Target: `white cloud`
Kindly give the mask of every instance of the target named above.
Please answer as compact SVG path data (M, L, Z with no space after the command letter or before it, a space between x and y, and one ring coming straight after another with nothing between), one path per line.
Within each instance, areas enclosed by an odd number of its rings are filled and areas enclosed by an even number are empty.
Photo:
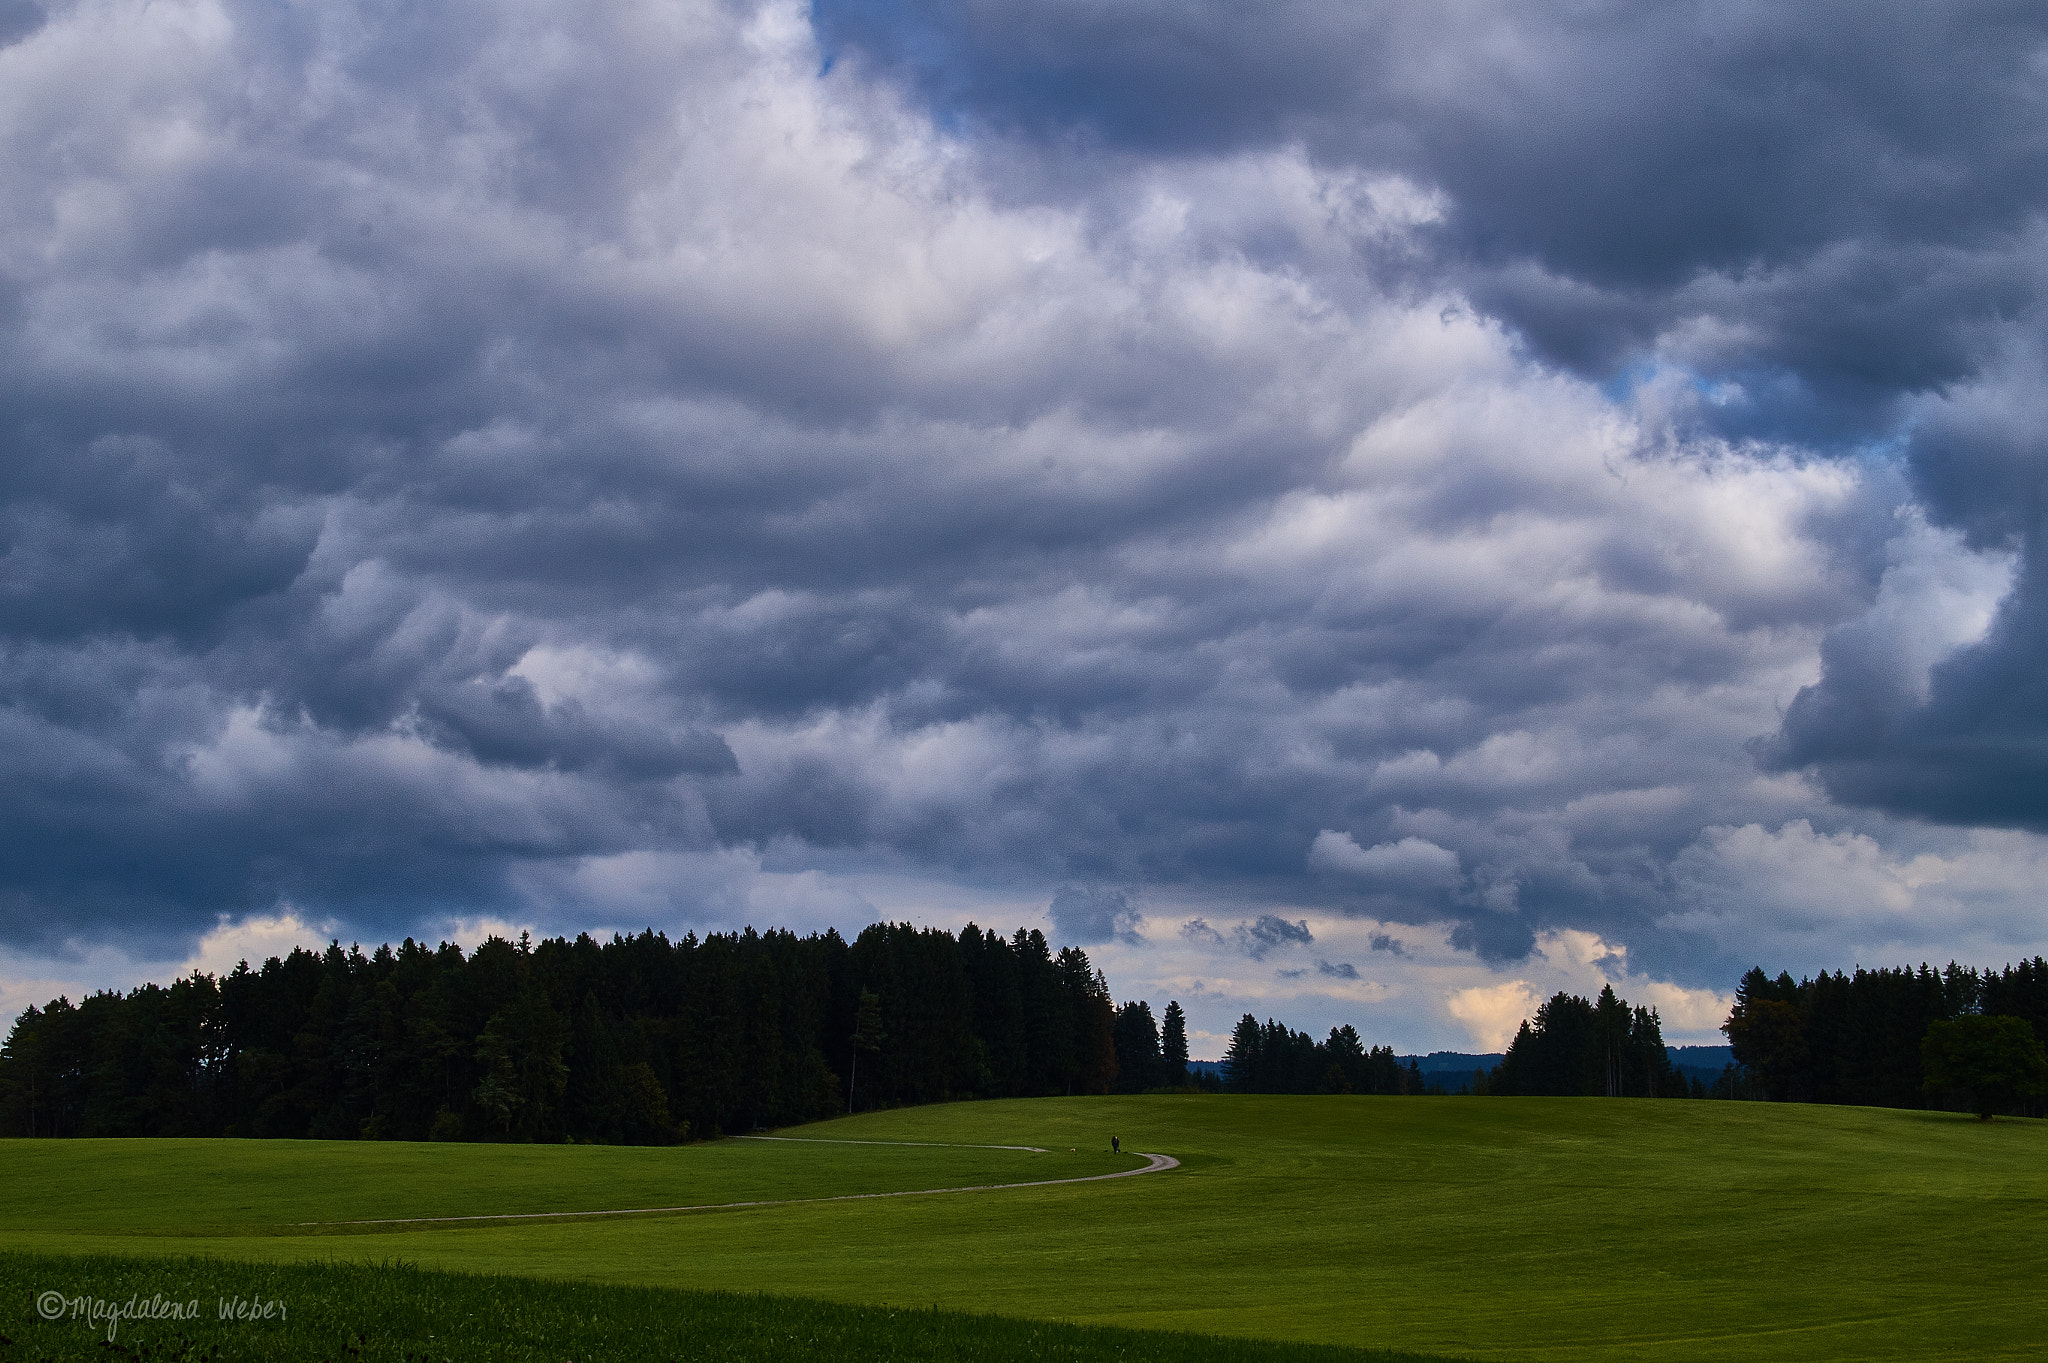
M1800 817L1771 830L1759 824L1708 827L1673 863L1682 905L1664 920L1664 925L1703 938L1723 950L1796 972L1866 966L1914 965L1933 958L1962 958L1972 964L1993 967L2039 953L2043 927L2027 896L2048 872L2048 843L2027 833L1984 830L1936 839L1938 850L1894 851L1866 833L1847 829L1826 833Z
M1528 981L1516 979L1488 985L1470 986L1452 993L1446 1001L1446 1009L1468 1032L1475 1047L1482 1053L1504 1051L1515 1035L1521 1023L1532 1016L1541 999Z
M1325 829L1317 834L1308 854L1309 870L1358 877L1400 888L1427 889L1449 888L1463 880L1458 855L1425 839L1412 836L1362 849L1350 834Z
M244 960L257 970L270 958L288 956L294 949L323 950L335 937L338 927L330 922L309 922L297 910L285 905L275 915L253 915L237 920L222 919L215 928L200 939L192 955L179 967L178 975L199 971L220 977L230 973Z
M41 1007L61 996L75 1002L92 993L108 990L123 992L147 982L165 984L198 971L220 977L232 972L244 959L258 970L269 957L283 957L295 949L323 951L334 937L336 924L309 920L290 905L280 905L275 912L234 919L223 916L194 943L189 955L177 960L156 960L134 954L118 937L95 941L73 940L62 955L29 954L0 948L0 1034L29 1006Z

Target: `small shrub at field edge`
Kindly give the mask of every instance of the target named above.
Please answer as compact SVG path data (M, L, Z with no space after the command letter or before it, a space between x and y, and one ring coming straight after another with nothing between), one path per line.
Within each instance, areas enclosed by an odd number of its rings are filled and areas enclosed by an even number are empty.
M0 1363L126 1358L201 1363L280 1359L360 1363L561 1363L565 1360L715 1360L726 1363L881 1359L954 1363L1112 1363L1440 1363L1419 1355L1018 1320L929 1310L852 1307L792 1298L608 1286L421 1270L406 1265L326 1264L270 1265L197 1258L166 1260L0 1253ZM133 1317L114 1320L111 1342L106 1314L133 1304Z

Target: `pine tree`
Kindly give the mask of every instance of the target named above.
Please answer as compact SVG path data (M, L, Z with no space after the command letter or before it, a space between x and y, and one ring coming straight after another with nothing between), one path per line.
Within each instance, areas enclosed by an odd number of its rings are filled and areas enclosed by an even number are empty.
M1161 1043L1162 1059L1165 1069L1164 1083L1172 1087L1184 1087L1188 1081L1188 1065L1189 1057L1185 1015L1177 1001L1170 1001L1165 1012Z
M1122 1093L1142 1093L1159 1084L1162 1065L1159 1033L1147 1002L1134 1000L1120 1006L1115 1013L1114 1042L1117 1071L1115 1091Z
M1224 1082L1233 1092L1264 1092L1263 1033L1255 1018L1247 1012L1233 1030L1232 1040L1222 1062Z
M1369 1092L1368 1060L1364 1046L1355 1028L1347 1024L1332 1029L1322 1048L1325 1064L1321 1091L1331 1093L1352 1093Z
M1603 1094L1608 1097L1621 1097L1625 1090L1625 1075L1628 1057L1630 1010L1616 995L1611 984L1605 984L1594 1007L1595 1025L1600 1053Z

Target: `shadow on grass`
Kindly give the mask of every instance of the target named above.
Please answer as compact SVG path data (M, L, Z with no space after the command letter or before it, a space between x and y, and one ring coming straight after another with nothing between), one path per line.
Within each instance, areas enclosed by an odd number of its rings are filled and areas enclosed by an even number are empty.
M1057 1323L926 1310L847 1306L782 1296L692 1292L430 1271L402 1264L257 1264L201 1258L152 1259L0 1253L0 1363L127 1358L201 1363L265 1359L328 1360L333 1363L529 1363L549 1361L716 1360L720 1363L798 1363L874 1359L932 1363L1446 1363L1438 1356Z

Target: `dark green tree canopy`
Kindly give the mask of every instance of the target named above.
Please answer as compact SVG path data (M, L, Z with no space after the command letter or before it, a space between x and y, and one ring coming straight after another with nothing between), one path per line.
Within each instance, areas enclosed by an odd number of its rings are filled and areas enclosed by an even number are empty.
M1297 1093L1418 1094L1424 1090L1419 1070L1401 1068L1390 1046L1367 1049L1355 1029L1347 1024L1334 1029L1323 1042L1270 1019L1262 1025L1249 1013L1238 1022L1223 1063L1225 1085L1233 1092L1262 1093Z
M1174 1087L1181 1087L1187 1084L1189 1056L1185 1015L1177 1000L1169 1002L1164 1017L1161 1040L1161 1049L1165 1084Z
M1930 1093L1962 1095L1982 1121L2048 1091L2048 1054L2028 1021L2014 1016L1968 1016L1930 1024L1921 1050L1925 1086Z
M1118 1072L1109 988L1079 948L1054 953L1040 932L1021 930L1008 939L970 925L959 934L881 922L848 942L832 931L801 938L787 932L631 937L487 941L468 954L452 944L296 951L253 967L25 1010L0 1051L0 1132L28 1135L219 1135L359 1138L659 1142L812 1120L845 1108L973 1097L1107 1092Z
M1773 978L1759 967L1743 976L1734 1009L1725 1027L1741 1070L1729 1078L1752 1081L1763 1097L1782 1100L1898 1107L1951 1106L1975 1090L1949 1075L1934 1083L1926 1042L1935 1023L1964 1022L1968 1031L1981 1025L1971 1019L2018 1018L2039 1042L2048 1040L2048 961L2038 957L1994 970L1949 966L1838 971L1796 981L1786 972ZM2039 1114L2043 1097L2022 1087L2011 1090L1999 1110Z
M1633 1008L1607 985L1595 1003L1561 991L1540 1006L1533 1020L1523 1022L1501 1063L1488 1076L1488 1092L1494 1095L1687 1096L1687 1085L1671 1066L1655 1009Z

